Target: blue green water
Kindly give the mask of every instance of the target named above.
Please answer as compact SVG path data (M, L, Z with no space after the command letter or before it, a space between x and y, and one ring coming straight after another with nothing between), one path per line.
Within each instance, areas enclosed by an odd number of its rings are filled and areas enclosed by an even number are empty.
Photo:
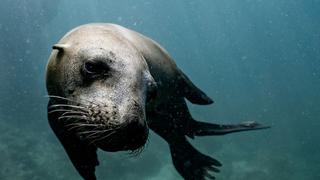
M208 106L197 106L188 104L195 119L219 123L232 123L249 120L256 120L265 124L272 125L272 129L261 131L241 133L218 137L207 137L199 138L191 142L203 152L218 159L224 164L217 178L223 180L315 180L320 179L320 59L320 0L163 0L116 0L79 0L75 1L49 0L2 0L0 7L0 174L0 180L49 180L80 179L57 139L52 132L47 122L46 111L47 102L44 78L45 68L52 46L69 30L79 25L91 22L110 22L119 24L142 33L156 40L168 50L178 65L190 78L196 84L215 100L216 104ZM131 157L126 153L111 153L99 152L100 165L97 169L98 179L141 180L167 180L182 179L172 165L167 144L155 134L151 134L147 147L139 157Z

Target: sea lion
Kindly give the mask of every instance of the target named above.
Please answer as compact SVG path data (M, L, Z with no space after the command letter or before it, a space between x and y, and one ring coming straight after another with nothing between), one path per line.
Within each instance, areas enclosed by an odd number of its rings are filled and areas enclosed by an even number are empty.
M115 24L95 23L80 26L70 31L54 46L48 62L46 74L46 84L49 98L48 109L48 118L50 126L64 147L73 164L82 177L87 180L95 180L95 166L99 165L96 152L97 148L107 151L138 151L145 143L148 137L149 128L167 141L170 147L173 163L176 169L184 179L193 180L209 178L214 179L212 172L219 172L218 168L222 164L217 160L201 153L188 142L186 137L194 138L195 136L222 135L234 132L269 128L254 122L246 122L238 124L221 125L197 121L193 119L187 107L185 99L195 104L206 105L214 102L209 97L192 83L184 73L179 69L165 49L151 39L136 32Z

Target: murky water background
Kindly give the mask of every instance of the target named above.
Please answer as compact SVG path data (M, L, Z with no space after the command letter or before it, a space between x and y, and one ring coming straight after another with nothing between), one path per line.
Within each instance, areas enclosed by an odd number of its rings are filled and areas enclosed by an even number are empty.
M217 177L222 180L268 180L272 179L291 180L313 180L320 179L319 171L320 167L320 47L320 0L247 0L243 1L233 0L224 1L218 0L165 0L161 1L153 0L118 1L104 0L51 1L47 0L2 0L0 7L0 165L0 180L39 180L80 179L59 142L53 134L47 123L44 73L47 60L53 44L70 29L81 24L92 22L113 22L134 29L156 40L168 50L179 66L195 83L217 102L212 106L190 106L193 116L197 119L211 122L224 123L254 120L274 126L270 130L242 133L219 137L198 138L192 142L200 150L220 160L224 165L221 172ZM153 133L147 147L141 155L133 158L124 153L111 153L99 152L101 165L97 168L98 179L140 180L181 179L172 164L167 144Z

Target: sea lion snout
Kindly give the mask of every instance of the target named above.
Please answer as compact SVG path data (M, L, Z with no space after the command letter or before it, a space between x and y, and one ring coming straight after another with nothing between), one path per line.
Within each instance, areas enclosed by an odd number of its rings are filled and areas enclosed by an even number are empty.
M138 103L134 102L129 105L129 106L124 113L120 113L118 108L114 105L110 107L108 104L102 105L91 105L88 111L88 123L94 125L99 125L102 133L97 136L93 139L87 139L90 141L94 142L95 145L103 150L108 151L116 151L129 150L133 151L140 148L146 143L149 133L146 121L144 116L143 109ZM96 131L97 134L100 131ZM79 134L82 135L81 131Z
M116 105L110 101L106 100L104 103L96 101L85 99L80 100L76 98L69 98L52 95L48 95L52 100L48 107L48 113L57 116L57 123L61 124L65 132L68 132L75 135L79 139L106 151L122 151L129 150L134 151L144 146L147 140L149 131L144 113L143 106L136 101L133 100L120 110L120 106Z
M108 151L114 152L117 151L123 151L127 150L134 151L144 146L148 138L149 130L147 127L146 123L140 119L136 116L129 115L126 117L124 117L124 122L118 126L119 128L114 134L113 136L110 136L109 142L103 141L101 143L97 143L97 147L98 147L103 150Z
M121 123L118 121L119 115L118 108L114 105L111 106L107 104L100 105L98 104L91 104L88 108L88 123L101 124L111 127L115 126Z

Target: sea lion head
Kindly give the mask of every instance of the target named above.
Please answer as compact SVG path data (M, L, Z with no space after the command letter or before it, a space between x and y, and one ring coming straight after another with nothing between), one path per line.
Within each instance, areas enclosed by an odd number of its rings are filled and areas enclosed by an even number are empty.
M81 30L75 30L65 36L54 47L47 66L46 81L47 88L50 99L48 110L49 115L54 113L57 117L55 120L63 129L65 133L71 134L82 140L94 145L106 151L137 150L145 144L148 136L148 130L146 119L145 104L149 101L147 95L156 88L155 82L150 73L144 57L126 40L117 38L112 32L100 31L96 29L93 33L91 29L81 28Z

